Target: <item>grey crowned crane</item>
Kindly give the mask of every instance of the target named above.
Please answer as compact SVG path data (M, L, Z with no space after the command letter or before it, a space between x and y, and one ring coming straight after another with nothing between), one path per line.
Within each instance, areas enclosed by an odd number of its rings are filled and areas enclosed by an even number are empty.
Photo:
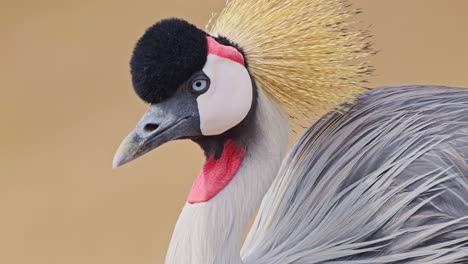
M139 97L151 105L132 133L123 141L114 158L114 168L124 164L171 140L190 139L202 148L206 156L206 161L190 192L175 228L166 258L167 264L233 264L250 263L277 264L300 263L468 263L468 90L448 87L411 85L367 90L360 86L372 69L366 63L356 64L351 63L372 53L367 33L353 28L349 18L355 13L344 0L231 0L206 32L181 19L165 19L151 26L137 43L130 63L134 89ZM288 151L288 114L294 126L315 121ZM242 238L250 219L259 207L259 211L242 247Z

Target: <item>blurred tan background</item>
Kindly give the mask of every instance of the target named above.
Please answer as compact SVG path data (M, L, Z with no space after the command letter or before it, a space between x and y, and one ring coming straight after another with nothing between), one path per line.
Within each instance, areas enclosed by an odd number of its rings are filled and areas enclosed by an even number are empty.
M132 93L128 63L134 43L146 28L160 18L175 16L185 18L203 27L211 13L221 10L225 0L194 1L172 0L168 1L92 0L71 1L57 0L0 0L0 259L1 264L45 264L162 263L172 230L192 182L202 164L202 155L195 145L188 142L171 143L116 171L111 170L111 163L114 152L125 135L133 128L147 107ZM355 0L356 6L363 8L364 14L359 18L371 26L377 48L382 51L371 60L378 70L376 77L371 80L371 85L419 83L468 87L468 1L464 0Z

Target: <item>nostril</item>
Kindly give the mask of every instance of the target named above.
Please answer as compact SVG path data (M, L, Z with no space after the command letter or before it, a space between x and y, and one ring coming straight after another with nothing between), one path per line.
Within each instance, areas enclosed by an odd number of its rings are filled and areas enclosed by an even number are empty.
M159 126L158 124L153 124L149 123L151 124L147 124L144 126L144 130L147 132L152 132L156 130Z

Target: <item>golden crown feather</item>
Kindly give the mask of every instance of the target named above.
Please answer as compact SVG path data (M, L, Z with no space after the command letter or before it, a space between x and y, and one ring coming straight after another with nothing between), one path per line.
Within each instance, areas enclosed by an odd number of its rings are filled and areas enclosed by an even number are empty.
M293 127L314 121L325 113L334 109L340 104L351 101L365 89L364 84L373 70L368 62L356 62L374 53L369 42L370 34L364 29L354 29L356 22L349 20L360 10L351 9L349 1L343 0L230 0L220 14L207 25L207 31L212 35L226 37L243 49L252 75L259 86L282 103L293 122Z

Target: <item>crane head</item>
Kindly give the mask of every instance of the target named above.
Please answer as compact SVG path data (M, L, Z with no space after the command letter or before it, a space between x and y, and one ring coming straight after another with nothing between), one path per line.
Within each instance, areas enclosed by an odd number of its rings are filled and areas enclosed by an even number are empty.
M195 139L220 135L239 125L246 117L254 105L255 86L247 68L245 58L241 50L224 38L211 36L193 25L181 19L166 19L155 24L148 29L136 44L130 63L133 86L136 93L141 99L149 104L149 108L131 133L124 139L115 155L113 163L114 168L127 163L169 141L186 138Z

